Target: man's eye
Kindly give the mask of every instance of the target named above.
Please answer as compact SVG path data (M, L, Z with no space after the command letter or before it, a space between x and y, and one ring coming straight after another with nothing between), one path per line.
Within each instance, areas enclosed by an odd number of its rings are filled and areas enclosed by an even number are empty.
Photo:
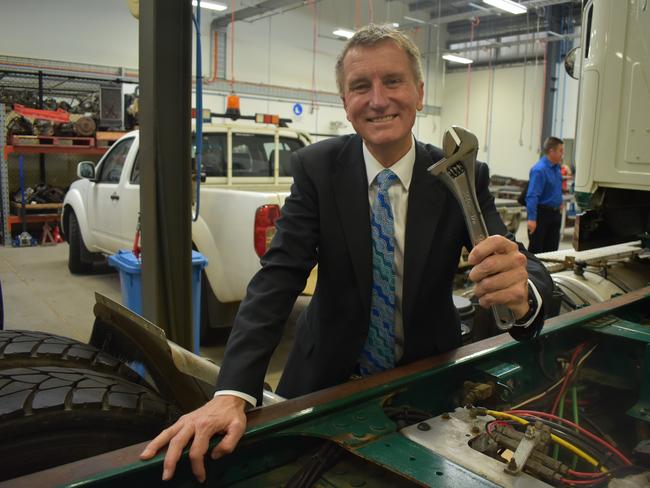
M391 85L396 85L400 83L401 81L401 79L399 78L389 78L386 83L390 86Z
M368 86L369 85L361 83L363 84L356 84L351 87L352 90L356 92L359 92L364 91L368 89Z

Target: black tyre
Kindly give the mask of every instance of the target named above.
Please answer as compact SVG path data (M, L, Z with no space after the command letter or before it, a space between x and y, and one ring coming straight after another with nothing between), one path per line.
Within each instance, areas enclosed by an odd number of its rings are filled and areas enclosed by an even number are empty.
M73 339L39 331L13 330L1 330L0 335L0 370L28 367L47 366L74 367L88 368L120 376L131 382L144 383L140 376L123 361L88 344L82 343Z
M225 343L230 333L240 302L225 303L220 301L213 292L204 271L202 271L201 278L200 337L200 343L203 345L211 345L217 343Z
M178 410L147 387L129 382L119 376L84 368L50 367L19 368L0 371L0 460L0 480L4 480L95 455L151 439L178 417Z
M86 249L75 212L71 210L69 218L68 240L69 246L69 255L68 266L71 273L76 274L86 274L92 272L92 262L84 260L84 256L90 252Z

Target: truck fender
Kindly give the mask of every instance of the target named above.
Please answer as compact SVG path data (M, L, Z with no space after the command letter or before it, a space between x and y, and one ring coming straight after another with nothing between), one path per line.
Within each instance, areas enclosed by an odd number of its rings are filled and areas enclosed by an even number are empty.
M204 271L208 281L208 283L217 299L221 302L230 302L235 300L234 295L234 291L230 288L224 272L224 266L223 259L213 236L204 219L200 215L197 220L192 223L192 241L197 250L207 259L208 263Z

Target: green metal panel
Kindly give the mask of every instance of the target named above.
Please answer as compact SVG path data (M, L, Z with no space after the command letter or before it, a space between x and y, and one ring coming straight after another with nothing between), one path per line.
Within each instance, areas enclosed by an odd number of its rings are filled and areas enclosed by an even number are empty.
M599 305L573 312L549 321L541 337L535 341L517 342L502 335L378 375L350 382L334 388L250 412L247 433L235 454L218 461L206 460L210 486L278 486L308 462L312 453L324 442L337 443L345 452L344 458L322 474L317 486L337 487L352 486L493 486L489 481L409 440L399 433L395 421L386 414L386 406L416 408L437 416L451 411L462 403L464 382L496 381L497 392L483 404L498 411L546 390L559 377L558 359L566 362L578 344L598 345L581 370L580 380L587 390L602 390L599 399L614 430L608 431L629 452L650 419L650 342L646 331L649 318L650 289L644 289ZM147 463L136 459L143 446L133 446L72 465L64 466L20 480L26 486L161 486L162 454ZM185 450L173 481L163 486L190 486L194 484Z
M402 473L428 486L434 487L461 488L474 487L478 488L489 487L498 486L465 469L433 453L399 434L395 433L376 440L357 450L359 454L384 466L388 469Z

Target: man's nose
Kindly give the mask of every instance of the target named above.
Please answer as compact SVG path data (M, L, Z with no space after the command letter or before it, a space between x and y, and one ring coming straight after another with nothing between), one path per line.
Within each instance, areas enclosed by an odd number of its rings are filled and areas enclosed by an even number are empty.
M370 97L370 103L373 108L381 108L385 107L388 103L388 99L387 95L386 90L382 83L373 83L371 90Z

